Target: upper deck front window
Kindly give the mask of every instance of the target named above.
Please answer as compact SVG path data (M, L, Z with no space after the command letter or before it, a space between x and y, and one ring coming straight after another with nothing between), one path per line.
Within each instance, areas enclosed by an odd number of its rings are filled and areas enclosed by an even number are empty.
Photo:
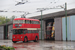
M24 23L24 21L23 20L19 20L19 23Z
M17 23L24 23L24 20L14 20L13 22L14 24Z
M18 20L14 20L13 23L16 24L14 23L19 23L19 21Z

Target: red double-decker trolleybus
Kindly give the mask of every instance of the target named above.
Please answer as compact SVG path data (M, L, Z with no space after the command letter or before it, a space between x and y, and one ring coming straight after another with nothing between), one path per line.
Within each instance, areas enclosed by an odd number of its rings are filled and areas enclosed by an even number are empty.
M32 40L35 42L38 40L39 40L39 33L40 25L40 21L36 19L32 19L22 18L17 18L13 20L13 32L12 39L13 43L17 43L15 42L20 41L26 42Z

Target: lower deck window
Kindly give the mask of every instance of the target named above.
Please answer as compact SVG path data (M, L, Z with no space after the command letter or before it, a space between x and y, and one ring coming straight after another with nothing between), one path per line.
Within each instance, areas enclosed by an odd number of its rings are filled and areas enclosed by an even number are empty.
M14 29L13 32L13 34L23 34L23 29Z
M21 34L32 33L38 33L38 30L30 30L18 29L14 29L13 32L13 34Z

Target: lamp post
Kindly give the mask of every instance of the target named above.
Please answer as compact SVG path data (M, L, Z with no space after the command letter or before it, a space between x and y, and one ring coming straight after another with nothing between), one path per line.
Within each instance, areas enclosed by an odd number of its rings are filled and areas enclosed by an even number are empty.
M65 3L65 15L66 27L66 42L67 40L67 3Z
M42 38L42 12L47 9L41 8L37 8L37 10L40 10L36 12L41 12L41 40Z
M41 14L41 40L42 38L42 10L40 10Z
M6 40L7 38L7 15L6 17Z

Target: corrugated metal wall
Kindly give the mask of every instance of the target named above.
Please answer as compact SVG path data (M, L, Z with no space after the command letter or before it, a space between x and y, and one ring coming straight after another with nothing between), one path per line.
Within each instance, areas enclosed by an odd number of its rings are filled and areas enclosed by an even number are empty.
M54 28L55 26L55 40L62 40L62 26L61 21L62 23L62 18L55 18L54 20L55 24Z
M4 27L2 26L0 26L0 40L3 39L4 39Z
M71 41L75 40L75 15L71 15L73 16L68 16L67 19L67 40L70 41L71 39ZM63 17L62 20L62 32L63 38L62 36L63 40L66 40L66 24L65 17Z
M62 36L63 40L66 40L66 18L64 16L62 19ZM71 36L70 38L70 19L68 15L67 20L67 40L70 40Z
M71 26L71 41L75 41L75 15L71 15L73 16L70 16L70 20Z
M71 36L70 35L70 19L68 15L67 20L67 40L70 40Z
M12 39L12 34L13 34L11 30L12 30L13 26L14 25L9 25L8 28L8 32L9 36L8 39Z

